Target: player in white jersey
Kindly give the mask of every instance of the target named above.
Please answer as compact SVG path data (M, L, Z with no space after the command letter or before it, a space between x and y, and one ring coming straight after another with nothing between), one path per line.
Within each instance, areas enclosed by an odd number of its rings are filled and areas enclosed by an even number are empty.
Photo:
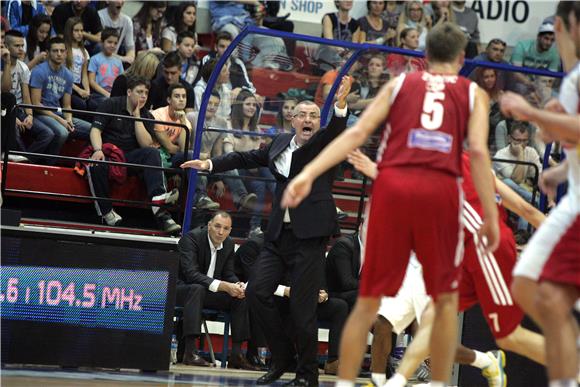
M516 298L541 327L546 338L546 351L550 386L577 387L578 357L576 345L578 334L578 324L570 311L580 296L580 186L580 163L580 118L578 102L578 95L580 88L578 77L578 65L565 80L560 104L552 103L547 110L534 109L520 96L510 93L503 96L501 102L502 113L517 119L536 122L542 129L545 139L552 141L560 141L566 149L569 186L569 192L532 238L513 273L518 277L513 290L521 297L523 289L529 293L520 299ZM555 21L555 31L559 49L567 49L566 39L574 41L576 57L580 57L580 2L562 2L558 6ZM543 178L544 188L550 188L546 178ZM564 172L563 167L552 174ZM537 286L536 292L529 291ZM552 176L552 182L559 181Z

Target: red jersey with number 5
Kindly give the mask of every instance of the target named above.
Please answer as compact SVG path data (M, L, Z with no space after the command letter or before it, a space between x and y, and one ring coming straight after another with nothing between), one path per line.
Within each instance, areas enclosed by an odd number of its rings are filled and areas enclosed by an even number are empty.
M462 76L433 74L425 71L401 75L391 97L391 106L383 136L377 155L378 169L390 167L405 167L414 166L441 171L456 176L462 176L461 159L464 138L467 134L468 123L475 95L475 84Z

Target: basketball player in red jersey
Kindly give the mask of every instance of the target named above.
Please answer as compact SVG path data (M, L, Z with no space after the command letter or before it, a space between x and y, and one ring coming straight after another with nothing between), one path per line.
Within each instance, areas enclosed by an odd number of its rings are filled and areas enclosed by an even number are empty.
M344 159L349 152L362 145L380 124L387 121L378 155L379 173L373 187L365 243L365 259L357 303L346 324L341 343L338 387L353 386L365 350L367 334L376 317L381 295L394 296L402 283L411 251L415 251L424 268L424 278L427 291L434 299L435 313L433 328L438 334L431 336L430 345L432 352L432 387L444 386L449 377L455 353L457 336L458 279L463 253L461 170L461 156L464 137L468 139L470 162L475 186L481 201L484 214L479 234L483 250L494 251L499 241L498 212L495 204L490 160L487 147L489 104L487 95L472 82L457 75L464 58L465 36L455 25L445 23L432 29L428 35L426 54L429 71L401 75L385 85L357 123L336 139L289 184L283 197L282 206L295 206L308 195L314 179Z

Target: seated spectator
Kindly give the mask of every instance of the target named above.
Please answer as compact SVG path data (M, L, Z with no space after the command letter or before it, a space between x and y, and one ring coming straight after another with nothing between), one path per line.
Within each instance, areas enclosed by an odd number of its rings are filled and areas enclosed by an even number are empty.
M151 81L155 78L160 61L156 54L152 52L143 51L138 53L136 58L132 65L123 73L117 76L114 80L110 95L113 97L126 95L127 87L127 80L131 77L139 76Z
M551 99L556 97L554 90L554 84L555 78L546 76L542 76L536 75L534 78L534 91L530 97L533 98L533 105L539 108L544 108L545 104Z
M89 82L91 89L91 95L89 101L89 106L91 110L96 110L103 100L110 97L110 93L114 82L118 75L124 72L122 61L115 54L119 39L118 32L112 28L106 28L101 32L102 47L102 51L91 58L89 63L88 70Z
M424 9L427 17L431 19L430 23L431 27L447 22L452 23L456 25L455 14L451 8L451 1L440 1L434 0L424 6Z
M196 84L200 77L200 62L195 55L196 47L196 37L194 33L186 30L180 33L177 37L177 51L182 60L181 77L184 80L192 86Z
M25 61L31 71L36 65L44 62L48 55L48 44L51 28L51 19L46 15L40 14L33 17L28 33L26 36L26 54Z
M557 49L554 44L555 37L553 24L545 23L540 26L536 39L524 40L517 43L512 53L511 59L511 63L516 66L522 66L531 68L548 70L553 71L559 71L560 65L560 59ZM516 91L523 95L532 88L532 82L529 77L527 82L520 86Z
M247 65L254 67L285 70L290 71L293 67L293 62L288 56L284 40L278 37L269 36L257 34L248 34L238 46L238 51L240 59ZM258 27L267 28L263 25L265 14L265 8L262 6L257 9L255 16L255 22Z
M475 71L475 81L482 89L486 91L489 97L490 106L489 125L489 129L488 146L491 154L495 154L498 149L496 146L495 134L497 125L505 119L500 110L499 101L502 91L498 86L498 71L494 69L479 67Z
M383 13L383 17L386 21L388 25L396 29L398 25L398 21L401 14L403 10L403 5L397 1L389 0L385 2L385 9ZM396 47L397 36L395 35L394 39L389 40L386 44L390 46Z
M390 53L388 56L386 65L391 76L395 77L404 72L411 72L426 70L426 64L423 58ZM419 43L419 33L417 29L410 27L402 30L400 36L401 48L409 50L418 51Z
M89 110L88 101L90 94L90 87L88 75L88 70L89 54L85 48L83 34L83 24L81 18L74 17L67 20L64 31L64 38L67 50L66 67L73 73L73 93L71 97L72 108L80 110Z
M161 47L164 52L168 53L176 50L177 46L177 38L178 34L184 31L190 31L196 34L196 17L197 9L195 3L187 1L181 3L173 15L173 19L168 24L162 31Z
M33 105L55 108L71 109L71 99L73 80L73 75L64 65L66 57L66 47L63 39L59 37L52 37L48 43L48 60L38 65L32 70L30 82L31 101ZM45 149L45 153L52 155L58 155L69 134L73 137L87 140L91 124L75 117L70 113L55 112L47 110L34 110L34 117L35 125L44 125L43 132L51 131L54 135L52 140ZM53 164L57 161L51 158L46 160L46 164Z
M384 54L375 54L369 58L366 70L363 77L360 78L354 83L349 96L349 107L354 115L358 116L373 100L382 86L388 81L389 76L386 72L386 62Z
M160 107L167 106L168 91L168 87L173 84L180 84L186 89L187 95L186 107L185 109L186 113L192 112L194 110L195 102L195 96L193 87L191 85L181 78L182 61L180 55L175 51L166 54L161 63L162 67L161 75L151 82L151 92L146 106L151 106L151 109L156 109Z
M265 3L266 12L266 16L264 20L264 26L276 30L290 32L294 32L294 24L291 20L287 20L290 14L278 16L280 9L280 2L276 0L266 0L262 2ZM286 41L288 52L291 56L294 53L293 46L289 46L290 41Z
M202 309L209 308L228 311L231 315L232 351L228 361L228 368L259 370L250 364L243 355L241 348L242 343L250 338L248 307L245 298L245 286L234 273L234 242L229 236L232 229L232 217L227 213L219 210L212 217L207 226L197 228L185 234L180 240L178 246L180 261L177 285L176 304L183 307L183 337L185 341L185 353L183 361L184 365L207 366L211 365L199 355L195 348L195 339L201 335Z
M242 2L234 1L217 1L213 0L209 2L209 8L211 20L211 27L212 31L217 33L222 32L228 32L232 38L235 38L243 28L249 25L254 25L254 21ZM251 1L244 1L247 5L255 7L261 7L261 3L257 0Z
M513 160L532 163L536 165L540 174L542 170L542 166L538 152L532 147L528 146L530 139L530 132L526 126L519 124L515 124L511 127L509 145L503 148L498 150L494 157L496 159ZM499 178L528 202L532 204L532 194L533 186L538 182L533 180L536 176L535 169L527 165L508 163L496 162L494 164L494 169L497 173ZM527 223L521 218L517 229L527 229Z
M456 25L465 33L468 40L465 55L466 58L471 58L476 57L479 53L480 34L478 24L479 21L477 13L472 9L465 6L466 1L452 1L452 8Z
M91 55L96 55L98 46L101 41L100 33L103 28L96 9L89 5L89 1L83 0L74 0L76 1L62 2L57 6L56 6L51 16L54 29L57 34L62 36L64 31L64 27L68 19L76 16L81 18L84 27L83 36L88 43L87 49Z
M227 120L230 118L232 100L232 90L229 81L229 73L230 65L228 61L222 68L212 92L217 92L220 96L220 105L217 112L217 116ZM207 83L218 62L218 59L212 59L204 64L201 70L201 77L195 86L194 90L195 96L196 110L200 109L201 100L207 87ZM239 93L240 89L236 89L235 94Z
M104 144L111 144L122 150L127 163L161 167L162 165L159 150L152 146L154 133L153 124L149 122L141 122L130 118L153 118L145 107L149 88L149 81L139 77L128 79L127 95L123 97L114 97L106 99L99 105L97 112L117 115L117 118L97 115L92 125L90 138L93 151L91 159L96 160L105 160L103 149ZM181 228L171 217L168 211L157 206L176 203L179 195L177 189L167 193L163 173L160 169L145 169L137 171L143 175L148 196L156 206L152 207L153 215L162 230L170 234L180 233ZM110 198L109 175L109 166L105 164L97 164L87 167L90 171L88 175L92 196ZM108 226L118 226L122 221L122 217L116 213L112 206L112 202L105 200L97 200L95 204L98 214Z
M294 109L299 102L297 98L292 96L286 95L283 99L282 103L278 112L276 116L276 122L274 126L270 128L266 131L268 134L289 133L293 132L294 128L292 126L292 120L294 113Z
M30 94L28 85L30 81L30 71L24 62L22 62L19 58L23 57L25 41L23 34L17 30L9 30L5 35L3 42L4 46L2 49L2 69L0 78L2 93L11 93L15 99L15 103L22 104L31 104ZM19 150L38 153L44 153L46 147L52 139L52 132L41 125L34 125L32 109L16 108L16 117L15 122L16 126L15 139L18 146ZM34 139L32 144L27 148L22 140L21 135L28 130ZM16 155L9 155L10 161L23 162L29 161L27 157Z
M145 1L137 14L133 18L133 32L135 39L135 49L137 54L142 51L152 51L157 54L163 54L164 52L161 48L161 33L166 26L167 22L164 16L167 8L167 1Z
M163 164L165 168L173 167L178 168L184 161L184 156L185 146L188 138L187 133L182 127L158 123L154 125L156 141L154 146L159 147ZM169 86L167 92L168 95L167 99L168 105L151 111L154 118L159 121L170 122L178 124L186 125L191 133L191 125L189 121L186 117L185 110L187 95L185 87L178 83Z
M230 56L230 73L229 78L230 88L239 88L244 87L255 93L256 90L250 79L245 65L243 61L235 56ZM219 59L224 53L231 43L233 39L228 32L219 32L216 37L216 41L214 45L214 50L209 53L202 58L202 67L211 59Z
M388 2L381 0L372 0L367 2L367 15L360 18L358 20L361 32L361 41L374 44L395 46L397 33L396 32L397 24L390 24L383 16Z
M8 0L4 13L8 19L10 25L10 29L20 31L25 37L28 33L29 27L31 24L33 17L39 14L47 15L47 11L41 1L34 0L30 1L16 0Z
M119 56L122 62L131 65L135 59L135 41L133 33L133 21L129 16L122 12L122 8L125 0L109 0L107 7L100 10L98 14L103 28L112 28L117 31L119 38L119 42L114 53Z
M248 170L238 170L239 175L248 177L244 181L248 191L256 194L257 198L254 209L254 214L250 220L250 228L249 237L262 234L261 226L263 209L265 204L266 194L267 190L273 195L275 191L276 187L275 179L269 169L265 167ZM240 130L246 132L259 132L258 125L260 114L260 109L255 95L248 91L242 90L238 95L232 107L232 116L231 121L233 130ZM265 143L264 137L245 135L226 136L223 141L224 153L239 152L244 152L259 149L261 145ZM269 179L272 181L258 180L253 179L256 177Z
M401 40L401 35L402 31L408 28L414 28L418 33L418 43L416 49L421 51L425 50L426 37L430 27L421 1L408 1L410 2L405 2L404 9L399 18L397 29L398 43L400 47L403 43Z
M362 268L361 253L363 224L361 223L357 232L343 236L337 239L328 253L326 261L326 282L330 296L342 299L347 302L350 311L354 307L358 293L360 274Z

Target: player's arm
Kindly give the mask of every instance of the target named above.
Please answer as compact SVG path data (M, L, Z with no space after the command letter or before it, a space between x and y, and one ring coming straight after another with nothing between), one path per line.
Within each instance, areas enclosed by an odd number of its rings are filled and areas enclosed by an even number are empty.
M332 142L311 162L306 166L298 176L296 176L286 189L282 202L282 207L295 207L308 195L313 181L329 169L336 165L347 157L348 153L362 145L366 140L386 118L389 114L391 102L391 97L398 78L392 80L384 86L374 100L364 111L360 118L355 125L345 131Z
M481 235L487 237L488 247L492 252L497 247L499 240L498 217L498 211L495 202L495 194L494 190L492 168L489 154L487 144L489 125L489 98L485 92L480 88L476 86L475 91L474 107L469 119L468 126L468 139L470 163L474 184L483 208L484 216L484 223L481 229Z
M537 229L545 219L545 215L516 193L508 186L499 179L495 178L496 189L497 189L502 199L503 205L505 208L513 212L524 219L534 227Z

